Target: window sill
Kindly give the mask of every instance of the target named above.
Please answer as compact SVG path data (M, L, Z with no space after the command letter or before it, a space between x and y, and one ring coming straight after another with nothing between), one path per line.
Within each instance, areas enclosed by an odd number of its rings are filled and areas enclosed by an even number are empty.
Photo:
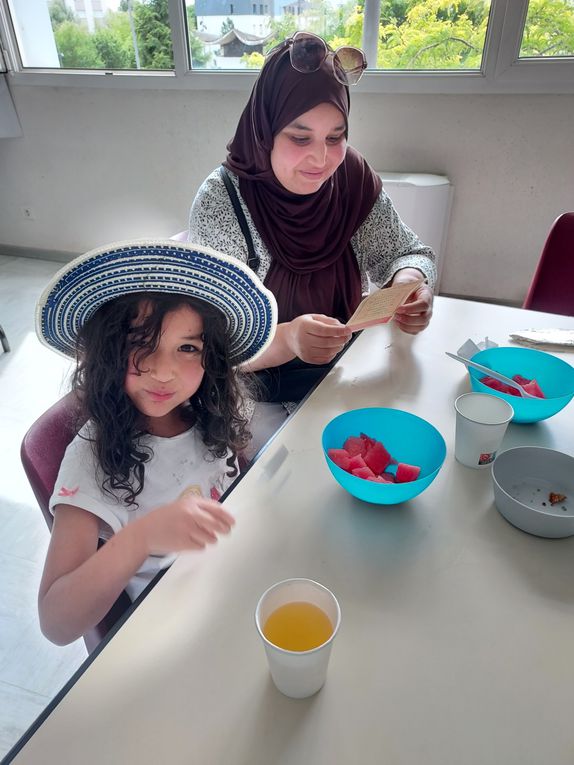
M366 72L358 86L353 86L352 93L429 94L478 94L541 93L545 94L574 93L574 59L565 61L534 62L529 60L515 63L504 72L490 77L480 72L428 72L416 74L409 72ZM42 70L30 70L6 74L11 85L115 88L139 90L146 89L231 91L250 91L258 74L256 70L247 72L235 71L196 71L179 74L172 72L148 72L144 73L95 71L87 72Z

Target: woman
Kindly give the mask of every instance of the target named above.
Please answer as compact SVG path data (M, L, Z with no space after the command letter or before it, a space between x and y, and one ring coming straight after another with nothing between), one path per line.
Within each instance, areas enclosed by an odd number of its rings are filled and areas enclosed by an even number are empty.
M291 402L300 400L325 372L353 334L344 325L368 290L369 280L380 287L426 279L406 304L397 310L394 320L403 331L416 334L427 326L432 312L432 289L436 276L433 254L399 218L376 175L358 152L348 146L349 80L357 81L365 65L363 53L347 47L342 53L329 53L323 40L307 33L299 33L270 52L240 119L234 138L229 144L224 174L219 167L204 181L191 207L189 239L248 262L277 298L280 322L272 345L250 367L263 381L265 401ZM276 408L271 433L286 412Z

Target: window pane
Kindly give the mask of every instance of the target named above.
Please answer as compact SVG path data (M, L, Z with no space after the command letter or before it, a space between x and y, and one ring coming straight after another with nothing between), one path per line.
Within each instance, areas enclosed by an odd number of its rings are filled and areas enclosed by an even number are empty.
M250 0L237 0L231 5L227 0L186 0L193 66L208 68L258 68L262 65L265 53L286 37L298 30L306 30L324 37L333 49L346 44L362 47L366 0L278 0L269 4L254 3ZM379 15L377 61L369 61L369 68L391 70L478 70L481 65L491 0L380 0Z
M557 57L574 56L574 0L530 0L520 53L520 58L531 57Z
M472 0L457 2L449 0L426 0L415 2L386 2L382 0L379 28L379 41L376 67L388 70L479 70L481 65L490 8L490 0Z
M9 0L9 7L24 67L83 69L129 70L133 69L168 70L173 69L173 55L167 5L167 0Z
M259 68L264 61L263 53L268 47L271 19L268 5L254 3L250 0L186 0L186 7L190 53L193 68L214 69L236 69Z

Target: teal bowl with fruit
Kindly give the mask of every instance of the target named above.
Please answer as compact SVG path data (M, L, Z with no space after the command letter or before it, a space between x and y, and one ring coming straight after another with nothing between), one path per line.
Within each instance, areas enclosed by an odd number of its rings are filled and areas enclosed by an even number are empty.
M340 486L358 499L375 504L398 504L414 498L426 489L437 476L446 456L446 445L442 436L434 426L422 418L403 410L388 408L370 407L343 412L325 426L322 436L322 445L327 466Z
M533 349L508 346L501 346L480 351L472 356L471 360L489 368L517 381L536 398L523 398L517 389L512 389L477 370L468 368L472 390L497 396L508 401L512 406L515 413L512 421L518 423L532 423L549 418L564 408L574 396L574 367L565 361L549 353Z

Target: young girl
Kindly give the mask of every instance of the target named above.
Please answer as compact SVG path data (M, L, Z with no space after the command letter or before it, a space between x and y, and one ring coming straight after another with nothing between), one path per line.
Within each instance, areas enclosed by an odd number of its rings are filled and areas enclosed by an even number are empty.
M66 645L100 622L124 588L133 600L160 569L169 565L177 551L201 549L229 531L234 521L218 500L237 474L236 452L244 446L249 435L240 412L241 394L233 366L255 359L271 343L276 323L275 300L248 268L211 250L172 242L135 242L95 250L71 262L56 275L41 297L37 309L37 332L43 343L67 355L75 355L77 363L72 384L79 398L82 427L66 451L49 505L55 519L39 593L40 624L45 635L55 643ZM108 540L98 549L98 539Z

